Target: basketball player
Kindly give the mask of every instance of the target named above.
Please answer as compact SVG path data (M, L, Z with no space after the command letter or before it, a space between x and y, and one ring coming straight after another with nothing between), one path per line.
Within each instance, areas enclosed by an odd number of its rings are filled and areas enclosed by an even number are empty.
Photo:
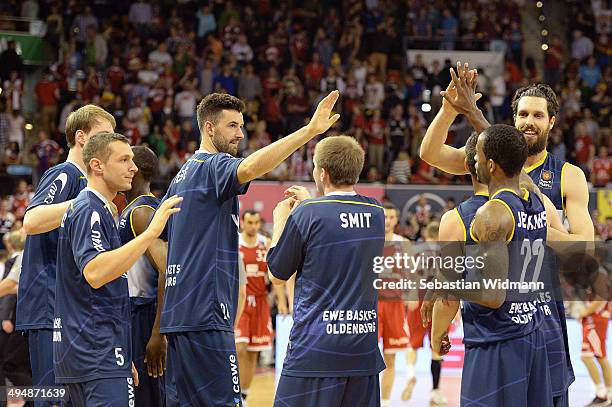
M463 308L464 342L466 347L461 392L461 406L490 405L553 406L553 399L547 353L539 351L546 346L544 333L540 328L544 314L536 308L535 295L518 296L516 290L498 290L477 301L466 301ZM526 269L529 273L528 280L534 272L532 257L521 254L521 248L516 242L533 246L546 244L546 209L538 196L519 187L519 175L527 157L527 143L518 130L507 125L494 125L483 132L477 139L476 170L479 182L486 184L491 198L478 209L466 234L476 243L484 245L484 271L471 270L467 272L477 276L482 272L489 276L521 282L521 270ZM432 345L439 347L438 333ZM450 293L464 298L462 294L450 289ZM508 249L503 249L503 242L509 244ZM516 219L527 219L518 223Z
M386 367L381 377L381 403L382 407L390 406L390 399L395 376L395 359L396 353L408 349L409 339L406 323L405 305L401 293L396 290L380 290L378 306L378 332L383 341L383 355ZM392 256L396 253L401 253L406 247L400 242L408 242L405 238L393 232L399 220L399 211L396 206L391 203L383 203L385 219L385 246L383 255L387 257ZM385 281L392 280L400 281L403 276L392 269L380 275Z
M273 332L268 301L267 282L267 274L268 270L266 260L267 249L269 245L269 239L258 233L262 223L260 214L253 210L246 210L242 216L242 231L240 235L240 248L247 276L246 293L246 303L235 332L238 358L240 369L240 380L243 400L246 400L256 370L259 353L264 350L271 349ZM288 313L286 300L283 286L274 285L279 312L284 315Z
M344 136L326 137L315 146L313 176L318 192L325 196L299 202L292 196L279 203L274 212L274 225L271 247L268 253L268 264L271 282L281 285L296 273L295 289L294 322L290 335L288 350L276 395L274 405L302 407L317 406L380 406L380 392L378 375L385 367L378 347L377 294L374 288L373 260L384 252L384 210L375 199L356 194L354 188L363 167L365 153L354 138Z
M540 84L520 88L514 95L512 105L516 129L517 127L528 142L529 154L524 169L545 196L550 199L569 225L569 234L557 233L555 229L549 228L549 240L572 240L589 242L593 240L594 228L588 210L588 188L584 174L579 168L547 153L546 148L548 135L555 122L559 107L554 91L547 85ZM545 318L544 322L555 401L555 406L569 406L567 390L574 379L570 358L564 307L562 300L557 297L551 314ZM481 131L489 126L476 104L475 81L470 81L467 63L463 69L458 62L456 74L451 68L452 83L443 95L453 108L448 110L439 120L451 123L458 112L466 115L475 129ZM444 144L447 132L428 131L421 146L420 155L427 162L445 171L455 174L465 173L462 164L465 157L464 148L457 149ZM448 93L451 87L456 91L452 96Z
M131 307L131 332L133 361L138 373L139 383L135 393L135 405L142 407L164 406L165 402L163 374L165 370L167 340L159 333L159 326L164 288L167 250L166 243L156 238L146 251L144 256L140 257L127 273L128 285ZM132 187L126 194L128 204L121 214L118 231L123 246L144 232L160 202L150 191L150 183L158 170L158 159L154 152L144 146L132 147L134 165L139 169L132 181Z
M168 335L168 374L175 378L180 405L217 406L242 404L233 327L237 309L238 281L238 230L239 216L237 196L247 192L249 182L272 170L286 159L296 150L316 136L324 132L338 120L339 115L331 115L332 109L340 94L334 90L320 102L308 125L242 159L233 157L238 153L238 145L244 137L242 132L244 103L231 95L214 93L206 96L197 107L198 124L202 137L200 148L183 166L170 185L167 195L179 194L184 197L181 214L170 219L167 230L168 242L168 264L166 272L166 289L161 321L161 332Z
M606 348L606 342L607 330L610 317L610 309L609 304L606 300L587 301L587 308L578 316L582 323L583 335L581 359L586 366L590 376L596 388L596 394L589 407L609 406L612 393L612 371L607 357ZM602 370L600 375L599 366Z
M133 154L126 137L113 133L102 133L92 137L85 146L83 156L88 176L88 185L71 204L61 223L58 243L57 286L53 334L55 373L57 382L67 384L73 406L125 406L134 404L134 385L138 385L138 377L132 362L130 323L130 303L128 291L127 272L162 232L169 217L181 209L172 207L181 201L180 197L169 198L160 206L147 229L122 247L115 221L110 208L112 200L119 191L129 190L137 168L132 160Z
M96 105L86 105L71 113L67 119L65 132L69 151L66 161L47 170L43 175L24 216L24 230L29 235L26 240L22 270L19 282L16 329L27 332L34 386L52 386L56 384L53 365L53 312L55 292L57 250L59 227L63 216L72 201L86 185L87 181L83 159L83 149L86 142L94 135L101 132L112 132L116 124L112 115ZM50 406L50 403L37 401L35 406Z

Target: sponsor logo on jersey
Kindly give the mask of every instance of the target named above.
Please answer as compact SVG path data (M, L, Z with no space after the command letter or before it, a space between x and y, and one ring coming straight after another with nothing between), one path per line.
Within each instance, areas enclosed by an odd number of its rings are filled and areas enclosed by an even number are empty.
M99 252L103 252L105 250L102 244L101 235L101 231L94 229L96 223L100 227L100 216L98 212L94 211L91 215L90 223L91 231L91 236L93 247Z
M554 173L548 170L543 170L541 174L540 179L538 184L539 188L552 189L553 185Z
M46 197L44 200L44 204L51 204L53 203L58 190L60 194L64 189L68 179L68 175L65 173L60 173L55 179L52 183L50 187Z

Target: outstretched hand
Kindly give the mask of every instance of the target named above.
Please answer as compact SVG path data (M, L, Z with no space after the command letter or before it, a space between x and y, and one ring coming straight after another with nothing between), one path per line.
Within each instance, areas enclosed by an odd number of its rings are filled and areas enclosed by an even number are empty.
M337 90L332 91L332 92L319 102L316 110L307 126L310 131L313 135L318 135L323 133L329 129L340 117L338 113L330 117L334 106L339 97L339 91Z
M463 67L459 61L457 64L457 73L453 68L449 68L452 80L445 91L441 91L440 95L444 98L443 103L446 108L451 108L455 113L467 115L475 109L478 109L476 103L483 95L480 93L476 93L477 79L478 74L476 70L469 70L469 64L465 63Z

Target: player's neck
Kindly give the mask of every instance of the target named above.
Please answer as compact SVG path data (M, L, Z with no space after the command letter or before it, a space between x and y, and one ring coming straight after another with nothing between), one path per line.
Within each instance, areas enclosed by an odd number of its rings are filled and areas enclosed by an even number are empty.
M499 179L501 178L492 178L488 186L488 192L490 197L493 197L495 193L496 193L500 190L504 189L508 189L513 191L520 196L519 178L518 177Z
M524 165L524 168L528 168L543 159L546 154L547 154L547 150L545 149L540 152L530 156L528 156L526 161Z
M88 180L87 187L96 191L102 195L108 202L112 202L116 195L118 191L114 191L110 189L103 179L96 177L92 175L88 175Z
M212 142L211 138L206 135L202 135L202 140L199 147L199 150L203 150L212 153L217 153L219 152Z
M336 192L354 192L354 186L352 185L338 186L330 184L331 185L326 185L324 188L324 195L327 195Z
M479 194L488 193L488 189L487 185L477 182L473 176L472 181L473 189L475 194Z
M76 145L69 149L69 152L67 156L67 161L71 161L78 165L83 172L86 172L86 167L82 157L82 150L80 146Z
M126 198L128 203L130 203L136 198L143 195L147 195L150 194L150 183L146 182L148 183L144 183L141 185L133 185L132 189L130 191L126 192Z
M244 232L240 234L243 240L248 246L252 246L256 244L257 240L257 234L251 236Z

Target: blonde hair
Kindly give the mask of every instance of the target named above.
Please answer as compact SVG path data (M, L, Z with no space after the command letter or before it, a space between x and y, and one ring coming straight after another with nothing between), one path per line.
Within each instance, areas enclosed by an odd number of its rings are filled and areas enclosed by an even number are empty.
M364 165L365 152L356 140L352 137L342 135L328 137L316 144L314 155L314 159L317 167L325 169L329 176L332 184L337 186L344 185L353 185L357 183Z
M8 233L7 241L15 251L20 251L24 249L25 239L25 235L20 231L22 230L17 230Z
M89 104L82 107L70 113L67 118L65 130L67 143L70 148L75 145L76 132L79 130L88 133L94 125L99 123L103 120L106 120L111 123L113 130L116 126L116 121L112 115L100 107L95 105Z

